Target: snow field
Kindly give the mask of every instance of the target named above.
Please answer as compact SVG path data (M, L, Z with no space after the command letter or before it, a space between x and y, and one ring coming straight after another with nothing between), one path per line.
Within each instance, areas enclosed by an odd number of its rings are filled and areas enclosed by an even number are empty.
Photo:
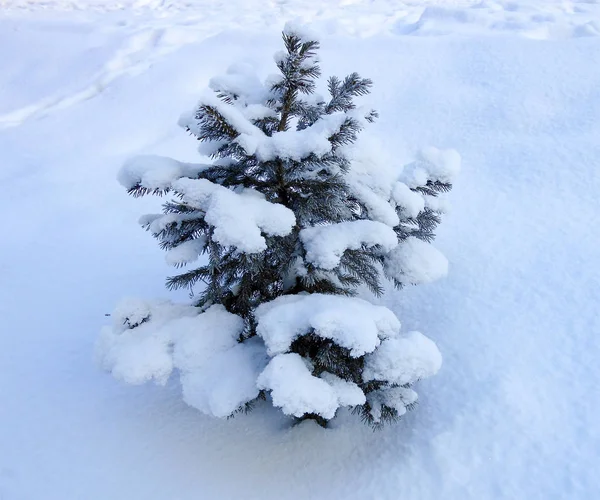
M121 295L179 298L162 290L163 277L172 271L149 237L135 225L140 214L158 210L155 201L129 199L114 179L123 160L138 154L177 155L182 161L197 162L196 144L176 126L178 113L193 106L211 76L224 71L226 62L241 58L256 64L261 74L268 74L269 55L279 46L277 33L256 32L275 18L274 11L255 9L243 34L236 25L254 6L232 4L219 16L203 20L204 32L188 34L199 26L175 27L186 20L175 12L157 19L124 11L97 16L89 12L50 14L15 12L1 20L2 54L0 212L5 213L0 298L3 327L0 336L0 495L10 499L145 498L247 498L589 499L597 496L600 486L595 469L600 449L597 398L600 267L597 260L598 234L590 224L599 211L600 46L597 36L578 37L576 27L598 23L598 3L541 2L487 3L481 9L452 3L428 19L448 36L438 36L424 25L404 37L401 27L421 20L424 5L403 5L413 18L402 17L394 2L375 3L366 17L358 16L364 4L314 6L286 3L281 15L304 13L323 34L323 73L340 74L355 70L375 81L371 104L382 113L372 133L396 148L399 163L409 162L420 148L429 145L459 150L464 164L436 243L451 263L447 279L387 296L384 302L400 318L406 331L422 330L436 341L445 360L438 376L420 384L420 405L398 425L375 434L344 415L328 432L307 424L291 429L276 414L265 409L225 422L209 419L180 401L180 386L169 382L165 388L121 386L94 368L90 358L97 333ZM161 27L169 57L140 34ZM108 74L110 83L85 100L80 93ZM231 30L211 38L203 37L221 31L227 20ZM121 59L119 47L137 48ZM110 23L127 18L128 27ZM514 24L493 24L513 17ZM220 406L207 398L202 404Z

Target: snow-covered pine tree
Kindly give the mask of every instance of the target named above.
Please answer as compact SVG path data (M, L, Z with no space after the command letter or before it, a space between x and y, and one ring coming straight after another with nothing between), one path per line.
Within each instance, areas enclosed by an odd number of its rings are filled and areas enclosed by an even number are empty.
M434 343L418 332L400 334L400 322L390 310L355 296L362 285L377 297L383 293L386 277L399 287L433 280L446 272L447 262L430 244L442 210L437 194L449 190L460 162L457 153L430 148L400 173L382 165L372 167L353 152L358 133L378 116L374 111L357 108L353 99L369 94L372 82L353 73L341 80L332 76L327 82L328 98L323 100L316 92L320 70L317 57L318 40L304 29L288 24L283 33L284 50L274 56L280 74L261 83L249 67L237 66L209 83L213 92L204 95L194 113L181 118L181 124L200 141L200 152L213 160L208 164L190 164L163 157L143 156L129 161L120 172L120 181L133 196L172 194L160 214L143 217L141 223L158 239L172 265L189 269L167 279L168 288L186 288L193 292L193 306L153 301L126 301L115 311L113 328L104 328L97 347L100 361L114 376L134 384L152 379L163 384L175 368L179 369L185 401L204 412L221 418L250 407L257 398L268 398L287 415L315 419L324 426L342 406L351 407L374 427L397 418L415 403L418 395L410 388L415 381L435 374L442 360ZM201 265L191 265L201 256Z

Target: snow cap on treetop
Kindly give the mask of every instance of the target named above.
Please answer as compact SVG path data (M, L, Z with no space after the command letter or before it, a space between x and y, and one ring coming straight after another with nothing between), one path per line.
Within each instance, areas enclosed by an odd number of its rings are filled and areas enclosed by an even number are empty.
M296 19L287 22L284 27L283 31L283 35L290 36L294 35L299 38L301 42L319 42L319 38L317 34L304 23L299 20L300 19Z

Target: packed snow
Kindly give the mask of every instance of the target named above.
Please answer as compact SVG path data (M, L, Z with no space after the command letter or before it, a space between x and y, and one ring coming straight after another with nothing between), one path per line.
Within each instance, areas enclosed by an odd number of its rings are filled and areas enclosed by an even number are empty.
M3 328L0 342L0 497L11 500L54 499L274 498L491 499L591 499L599 496L600 399L596 396L600 347L598 233L591 222L600 211L600 124L600 3L585 0L424 0L237 2L142 0L5 0L0 6L0 106L0 209L4 215L0 300ZM445 358L437 376L419 383L419 405L398 424L375 433L341 411L332 428L324 430L309 422L290 429L288 420L266 406L227 421L205 416L231 410L257 390L236 380L213 380L211 384L239 388L238 395L204 386L215 360L206 360L200 381L192 376L200 366L181 371L182 388L169 363L184 363L151 325L169 310L194 325L196 310L145 301L127 304L107 319L121 296L159 297L185 303L187 296L164 291L164 277L173 271L147 234L135 226L140 213L161 211L155 200L129 198L115 180L121 164L138 155L168 156L199 164L198 144L174 125L181 110L192 109L211 78L236 59L253 66L261 82L270 74L284 21L299 17L321 36L324 75L358 71L375 82L369 102L381 116L364 134L382 137L374 156L391 147L390 171L397 171L430 145L459 150L463 168L450 195L451 211L442 199L422 197L426 206L447 211L434 244L450 261L447 279L390 293L382 301L401 320L406 331L426 331ZM152 355L124 378L162 382L171 373L165 387L120 385L90 363L98 329L111 321L101 359L112 370L111 349L124 350L135 331L154 332L140 340ZM256 345L247 352L223 349L223 362L239 365L239 374L263 372L267 362ZM396 203L413 211L422 201L392 187L390 179L369 211ZM416 394L402 387L370 396L370 405L392 404L401 412L416 401ZM321 406L352 404L360 395L323 375L332 397ZM455 163L430 157L425 172L453 176ZM379 222L393 226L393 213L384 207ZM414 377L437 368L415 362ZM356 171L357 186L377 182ZM393 349L402 336L380 342Z

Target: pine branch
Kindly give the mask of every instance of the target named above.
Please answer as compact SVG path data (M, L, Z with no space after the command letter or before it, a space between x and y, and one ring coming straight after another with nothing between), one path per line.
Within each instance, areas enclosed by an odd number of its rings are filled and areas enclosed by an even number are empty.
M230 141L238 137L239 133L222 115L215 107L204 104L199 107L195 117L198 123L200 133L196 135L197 139L201 141L215 141L226 140Z

